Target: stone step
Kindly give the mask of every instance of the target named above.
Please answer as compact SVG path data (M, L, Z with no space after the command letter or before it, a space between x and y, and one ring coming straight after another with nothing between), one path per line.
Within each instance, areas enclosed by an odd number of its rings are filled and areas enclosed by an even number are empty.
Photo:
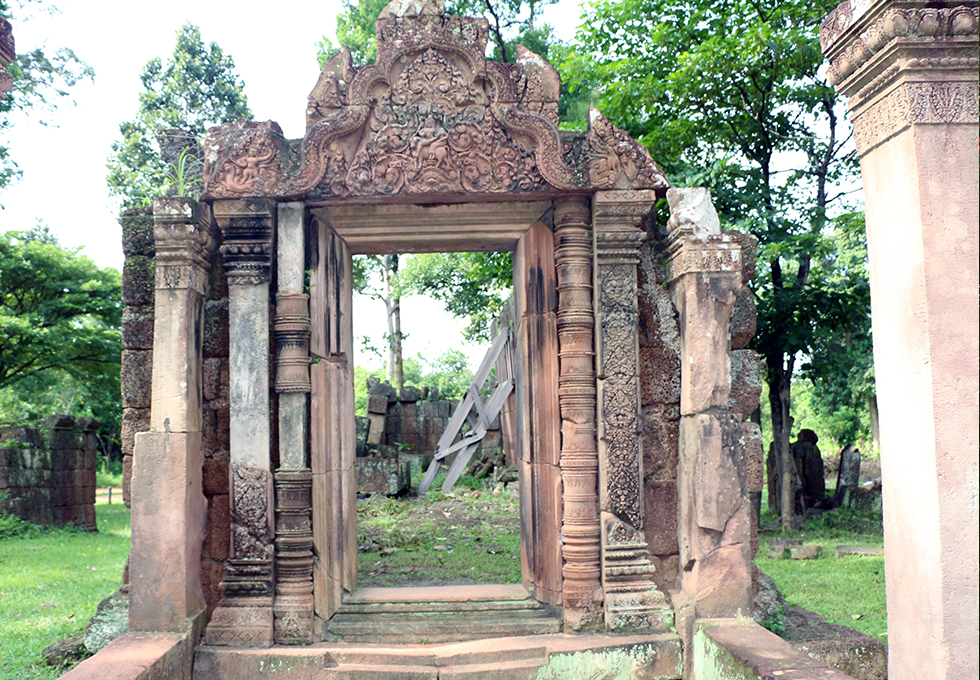
M542 605L535 601L508 601L460 602L427 602L405 603L392 602L384 603L345 603L339 610L346 614L405 613L478 612L497 611L532 611L543 610Z
M370 664L343 664L336 667L326 667L316 676L317 680L440 680L440 669L433 666L417 666Z
M423 617L413 620L409 614L403 617L359 615L349 617L338 614L327 625L328 632L342 638L345 642L364 643L438 643L498 637L536 635L560 632L560 622L554 618L540 613L500 618L500 611L493 617L474 616L470 612L467 619L446 615L438 618Z
M499 680L534 680L538 677L540 669L548 662L546 658L539 661L528 660L481 664L473 664L442 667L439 672L438 680L482 680L486 679Z

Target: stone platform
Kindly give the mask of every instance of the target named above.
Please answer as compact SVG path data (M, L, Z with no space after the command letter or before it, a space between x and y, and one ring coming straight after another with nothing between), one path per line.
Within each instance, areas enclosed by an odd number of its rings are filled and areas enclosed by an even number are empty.
M682 675L681 639L673 634L625 636L552 634L479 640L446 644L386 645L377 644L323 643L305 647L275 647L268 649L246 649L199 647L195 657L193 680L236 680L249 677L296 680L471 680L483 678L498 680L553 680L590 677L643 678L647 680L678 680Z

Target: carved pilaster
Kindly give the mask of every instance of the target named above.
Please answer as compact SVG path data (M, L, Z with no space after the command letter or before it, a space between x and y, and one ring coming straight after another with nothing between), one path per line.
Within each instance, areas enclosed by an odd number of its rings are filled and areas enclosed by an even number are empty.
M229 313L231 526L231 553L222 582L223 598L213 615L207 630L209 644L263 647L273 643L274 548L273 509L273 478L270 466L270 395L266 387L269 383L269 287L275 203L262 199L215 201L213 211L223 237L221 251L229 285Z
M597 362L599 485L600 506L602 511L602 575L606 629L667 630L672 623L672 612L653 580L654 566L649 559L646 542L642 538L644 505L640 421L639 361L637 326L637 268L640 247L647 235L641 227L657 198L655 191L612 191L597 193L593 199L593 216L596 290L595 305Z
M313 540L311 510L312 473L310 469L278 470L275 475L277 505L276 510L276 594L274 607L275 625L275 642L279 644L309 644L313 642L313 619L314 609L313 586Z
M858 7L844 2L824 20L820 33L821 45L831 64L827 80L848 97L858 154L862 156L881 143L913 125L978 124L978 9L975 1L947 7L926 7L919 3L896 3L882 2Z
M559 297L557 319L559 342L559 405L562 423L560 464L563 486L563 510L562 527L563 547L564 607L566 624L575 627L586 626L597 613L596 608L601 598L599 533L597 483L598 464L596 442L596 391L594 361L594 321L592 299L592 265L589 199L581 195L556 200L554 218L555 255Z

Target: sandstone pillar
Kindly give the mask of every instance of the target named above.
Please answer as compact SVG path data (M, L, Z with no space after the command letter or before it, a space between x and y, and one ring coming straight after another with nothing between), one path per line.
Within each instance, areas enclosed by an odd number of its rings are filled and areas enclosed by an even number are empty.
M864 182L882 467L888 620L889 678L977 678L978 598L978 411L978 256L978 3L974 0L959 2L879 2L843 2L821 26L821 45L831 65L828 77L848 99Z
M592 625L598 617L602 594L600 579L600 535L597 488L598 463L596 439L596 389L594 359L594 323L592 295L591 211L589 197L572 196L555 200L554 237L558 293L559 382L558 389L561 424L560 468L563 487L562 537L563 541L563 591L565 624L573 629Z
M229 286L229 308L231 549L221 586L224 596L213 614L207 630L207 644L262 647L273 643L273 479L270 467L270 418L269 371L270 355L269 288L275 203L265 199L215 200L214 215L222 234L221 252Z
M275 474L276 498L276 595L274 605L274 637L277 644L310 644L314 642L313 560L313 539L311 517L311 493L312 475L307 458L307 398L311 388L309 347L311 330L308 297L303 291L305 275L305 206L301 203L287 203L278 206L277 273L277 303L274 329L277 355L275 387L278 397L280 469Z
M752 611L751 566L751 507L746 490L747 470L737 417L728 413L731 380L729 354L731 313L741 284L740 246L736 238L720 233L720 226L707 189L670 189L667 196L670 205L668 283L673 301L678 311L681 340L681 412L678 481L678 530L682 589L674 597L679 632L689 644L696 618L749 617Z
M207 207L186 198L157 199L154 204L154 236L157 243L154 338L152 373L150 431L136 435L132 485L132 531L130 565L130 631L191 633L205 607L201 582L201 554L207 505L202 490L202 463L201 440L203 298L207 285L210 255L215 245Z
M599 191L593 198L593 214L596 346L599 495L602 531L601 554L604 614L606 629L622 629L667 631L673 623L672 612L653 581L654 566L650 561L644 534L644 498L641 443L637 287L637 268L640 247L647 234L641 227L657 199L655 191Z

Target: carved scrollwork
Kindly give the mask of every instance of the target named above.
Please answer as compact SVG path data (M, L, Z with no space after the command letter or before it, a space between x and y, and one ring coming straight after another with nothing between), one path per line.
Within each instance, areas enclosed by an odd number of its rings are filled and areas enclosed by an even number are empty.
M235 558L270 559L272 555L272 525L270 519L270 507L272 483L271 473L265 469L237 464L232 464L232 525L233 553Z

